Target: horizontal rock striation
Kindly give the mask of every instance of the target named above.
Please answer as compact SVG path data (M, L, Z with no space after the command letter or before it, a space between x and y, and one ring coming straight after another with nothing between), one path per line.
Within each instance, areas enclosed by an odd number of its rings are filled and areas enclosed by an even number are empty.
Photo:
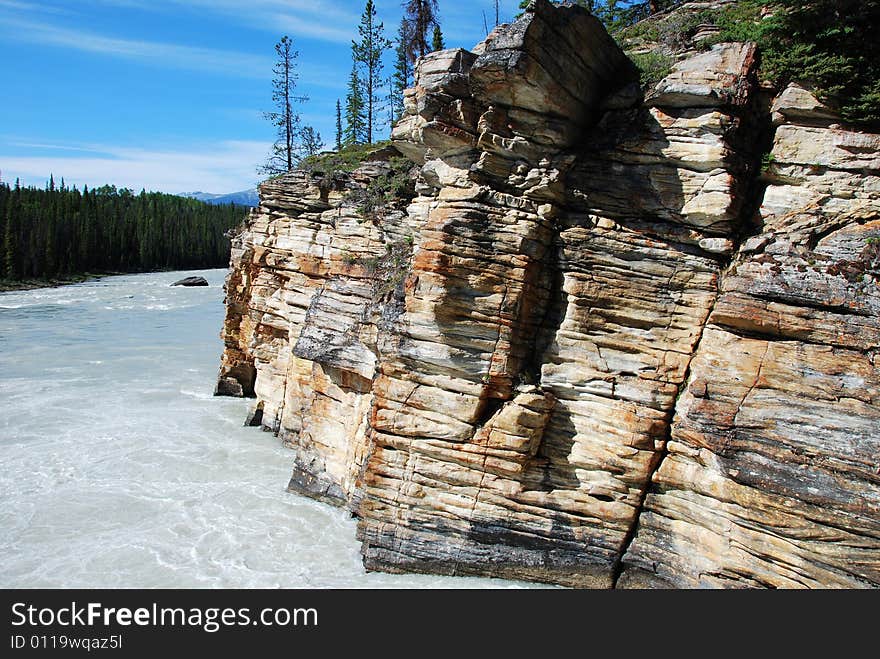
M380 330L393 324L399 308L404 278L411 259L413 232L405 212L406 196L364 211L374 194L370 186L395 176L405 181L411 166L386 160L368 163L351 174L327 172L294 172L261 185L261 206L252 213L245 231L233 241L232 270L226 287L228 312L224 333L226 348L218 393L257 397L248 423L276 433L297 452L291 486L314 497L340 504L356 499L356 484L366 456L373 384L381 354Z
M295 452L291 490L348 507L356 516L368 569L523 578L580 587L843 587L880 585L880 403L878 399L878 138L834 125L833 114L804 89L792 87L771 103L756 81L756 50L751 44L720 44L682 59L667 78L643 95L635 68L588 11L538 0L513 24L499 28L475 49L434 52L421 61L390 151L378 152L354 172L298 171L263 184L260 203L233 247L219 394L255 397L249 423L277 433ZM762 176L761 158L772 142L773 158Z
M775 101L777 127L761 215L761 230L743 243L728 270L677 409L667 456L656 475L633 543L624 560L635 569L623 580L640 585L661 580L678 587L856 587L880 585L880 376L876 366L880 341L880 289L878 285L880 210L877 183L880 137L814 124L830 114L813 97L805 102L803 89L790 88Z

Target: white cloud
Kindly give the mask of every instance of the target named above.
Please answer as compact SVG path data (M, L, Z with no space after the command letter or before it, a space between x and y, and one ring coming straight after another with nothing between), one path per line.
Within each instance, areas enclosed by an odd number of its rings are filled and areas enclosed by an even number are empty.
M32 13L37 12L43 12L61 14L68 13L67 10L62 8L18 0L0 0L0 9L22 12Z
M341 5L356 6L360 3L342 2L331 0L252 0L245 2L238 0L91 0L102 4L153 11L179 11L183 8L207 14L222 14L233 17L248 25L276 33L287 31L294 40L306 38L348 45L355 36L361 8L356 12L343 9Z
M41 145L44 150L71 152L83 152L83 156L70 156L60 153L36 156L12 156L0 155L0 166L5 182L20 178L24 184L43 185L51 172L58 181L62 176L69 185L93 187L108 184L134 189L178 193L186 191L201 191L219 193L235 192L253 187L259 180L256 170L269 152L270 144L254 141L227 141L214 144L193 145L186 149L142 148L120 147L109 145Z
M65 47L82 51L138 60L170 67L212 72L246 77L265 78L271 74L272 60L266 57L237 52L187 46L167 43L113 38L78 30L68 29L45 23L0 17L0 24L12 29L7 31L6 37L22 41Z
M349 45L355 35L355 30L337 27L337 23L323 19L318 19L314 17L305 18L287 13L281 13L276 15L273 23L276 29L291 34L295 42L304 35L314 39Z

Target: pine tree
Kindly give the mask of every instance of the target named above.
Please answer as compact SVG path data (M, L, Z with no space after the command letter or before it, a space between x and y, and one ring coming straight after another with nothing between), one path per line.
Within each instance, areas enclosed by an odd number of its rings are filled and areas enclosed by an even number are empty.
M2 262L3 253L2 250L2 244L5 234L5 230L7 218L8 205L10 194L9 186L2 183L2 178L0 178L0 278L2 278L4 274L4 268Z
M80 237L77 270L83 270L88 268L89 259L93 258L95 247L95 233L92 219L90 199L88 187L84 185L81 201L80 211L82 228Z
M57 264L59 260L56 250L60 243L58 227L62 220L64 210L59 206L64 194L58 195L53 194L50 198L50 206L43 218L41 229L42 236L38 237L39 242L44 246L40 255L41 263L35 265L34 277L38 277L42 275L52 279L57 273ZM54 191L54 182L50 182L50 190ZM37 235L37 231L33 231L32 236Z
M432 48L434 52L440 51L445 49L445 43L442 31L439 25L435 25L433 33Z
M353 57L355 64L363 66L363 97L366 113L366 143L373 143L373 131L375 126L380 100L380 91L383 87L382 74L383 66L382 59L385 52L391 48L391 42L384 36L384 24L377 21L376 9L373 0L367 0L358 30L360 37L360 42L352 42Z
M388 120L389 130L393 131L394 128L398 119L397 114L396 100L397 96L395 83L392 75L387 81L388 87L388 91L386 107L388 114Z
M438 16L439 12L437 0L407 0L403 3L407 54L411 63L415 63L420 58L424 57L429 51L428 35L430 30L439 24Z
M324 143L319 132L311 126L305 126L300 133L300 138L302 146L302 151L305 157L318 155L324 149Z
M613 33L631 23L638 20L632 12L641 11L638 7L625 7L617 0L605 0L602 2L593 2L589 8L601 21L607 29Z
M337 98L336 107L336 150L341 151L343 147L343 128L342 115L341 102Z
M396 123L402 118L404 111L404 91L409 88L412 74L412 69L408 54L408 41L406 20L402 20L399 28L396 42L394 71L391 77L392 81L392 97L391 101L392 115L392 122Z
M356 65L353 65L348 88L348 93L346 101L345 120L346 118L345 142L346 146L365 143L366 135L366 121L364 107L364 101L362 93L362 86Z
M294 110L294 104L308 101L307 97L294 95L298 78L296 71L296 63L299 53L293 49L293 41L285 35L275 47L277 60L273 70L273 101L276 107L276 111L264 113L264 117L277 128L277 138L266 164L258 170L263 174L275 175L291 171L299 161L301 153L300 145L298 141L300 117Z
M14 191L8 202L3 243L4 267L5 278L16 281L19 277L19 258L17 240L18 242L18 217L21 205L21 189L19 180L16 180Z

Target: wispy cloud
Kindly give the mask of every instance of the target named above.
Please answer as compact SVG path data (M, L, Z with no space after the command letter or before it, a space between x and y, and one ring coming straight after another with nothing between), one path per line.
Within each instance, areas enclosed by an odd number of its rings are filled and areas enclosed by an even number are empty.
M26 184L42 185L51 173L58 179L63 176L68 184L98 186L108 183L137 190L143 189L175 193L198 190L219 193L234 192L251 187L259 180L255 170L264 160L269 150L269 144L253 141L226 141L216 144L199 144L181 148L120 147L111 145L44 144L40 148L49 152L44 155L24 156L7 156L0 154L0 167L5 181L20 178ZM83 152L83 156L68 156L71 151Z
M337 27L333 21L318 21L315 17L306 18L288 13L278 13L273 22L275 29L293 35L294 39L305 35L311 38L341 44L350 44L354 35L354 30Z
M39 150L60 151L91 153L93 154L97 152L95 147L58 144L39 142L25 141L13 139L8 143L14 147Z
M276 33L287 32L294 40L306 38L348 45L355 36L361 8L352 2L336 2L332 0L252 0L245 2L238 0L90 0L101 4L152 11L170 12L184 10L196 11L206 15L217 14L232 17L244 24ZM342 6L357 7L358 11L352 12Z
M5 38L136 60L172 68L185 69L254 78L267 78L271 73L272 60L266 57L245 53L160 42L123 39L77 30L60 27L49 23L0 16L0 31L5 32Z
M0 0L0 9L13 11L33 13L37 12L52 13L69 13L66 9L54 6L29 2L22 0Z

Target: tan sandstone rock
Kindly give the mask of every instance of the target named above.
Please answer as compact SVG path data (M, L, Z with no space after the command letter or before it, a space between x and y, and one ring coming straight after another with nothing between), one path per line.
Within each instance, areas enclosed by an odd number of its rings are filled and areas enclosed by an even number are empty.
M880 204L875 193L879 136L787 123L777 129L769 187L762 208L763 234L746 242L723 280L722 290L693 363L689 383L677 407L668 454L657 473L624 564L634 568L621 581L639 586L656 580L679 587L863 587L880 585L880 381L876 363L880 339L880 259L874 241L880 234ZM815 116L796 112L785 116L811 123ZM790 89L775 106L790 104Z
M219 394L255 397L250 423L277 433L294 452L291 489L354 511L367 569L524 578L581 587L844 587L880 585L880 387L876 370L880 340L878 136L829 127L827 109L802 88L788 88L771 109L777 122L771 167L759 182L762 144L770 142L771 108L760 100L753 44L721 44L685 57L643 100L635 69L594 18L580 8L537 0L516 23L498 28L473 53L459 49L432 53L421 61L392 142L407 164L385 149L352 173L295 172L263 184L260 205L234 242ZM360 200L373 182L406 175L412 167L413 183L368 213Z

